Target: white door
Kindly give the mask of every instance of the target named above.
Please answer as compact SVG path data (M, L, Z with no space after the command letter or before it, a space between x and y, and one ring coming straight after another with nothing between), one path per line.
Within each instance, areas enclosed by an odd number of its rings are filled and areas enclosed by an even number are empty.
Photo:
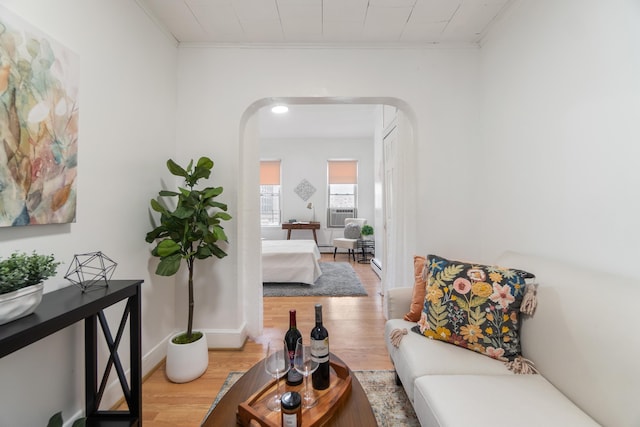
M384 188L384 203L383 207L384 215L384 244L382 278L382 291L385 295L386 291L395 278L395 271L397 260L397 254L394 248L396 248L398 243L398 229L394 220L398 214L397 209L398 205L395 201L394 194L395 187L394 186L397 181L397 152L398 148L397 131L397 127L394 125L383 139Z

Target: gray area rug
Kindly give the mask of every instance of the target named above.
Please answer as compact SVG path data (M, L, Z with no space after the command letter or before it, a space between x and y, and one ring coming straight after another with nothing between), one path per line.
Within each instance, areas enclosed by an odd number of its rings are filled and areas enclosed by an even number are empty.
M412 406L402 386L395 386L395 375L394 371L379 370L368 370L366 371L353 371L358 380L361 384L368 398L379 426L380 427L418 427L420 426ZM231 372L226 379L221 389L204 419L206 419L213 409L228 390L243 374L243 372Z
M357 276L353 268L349 263L343 262L320 262L320 266L322 274L313 285L298 283L263 283L263 296L268 297L297 296L367 296L367 293Z

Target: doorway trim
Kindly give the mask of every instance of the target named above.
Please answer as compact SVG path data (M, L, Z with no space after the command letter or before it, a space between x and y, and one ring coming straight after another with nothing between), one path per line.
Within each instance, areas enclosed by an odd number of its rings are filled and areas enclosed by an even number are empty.
M238 296L248 335L255 337L261 334L263 329L263 310L261 274L261 248L260 241L261 231L259 217L259 166L260 154L258 113L261 108L277 104L302 105L336 105L353 104L390 105L396 107L399 113L398 122L399 135L398 140L400 170L402 171L397 178L397 187L403 189L397 206L392 207L396 214L397 247L386 249L396 251L397 260L409 260L415 250L415 232L417 221L415 198L416 185L414 184L417 168L417 146L418 132L416 116L410 105L401 99L392 97L272 97L257 100L247 107L240 120L239 128L239 184L237 226L239 247L237 268L239 292ZM394 269L396 275L395 286L406 286L406 280L411 279L409 284L413 283L413 270L396 265ZM387 287L392 284L383 283L383 292ZM406 267L412 266L406 261Z

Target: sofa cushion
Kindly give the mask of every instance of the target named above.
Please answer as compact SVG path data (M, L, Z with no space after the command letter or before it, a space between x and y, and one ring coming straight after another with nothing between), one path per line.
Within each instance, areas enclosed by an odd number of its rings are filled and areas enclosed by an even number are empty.
M599 425L565 396L541 375L433 375L420 377L415 381L414 400L414 407L421 425L434 427L441 426L540 427L559 427L574 426L587 427Z
M402 319L391 319L386 322L385 329L385 334L388 351L393 361L395 370L403 384L409 399L413 402L414 381L424 375L447 375L468 374L493 375L514 375L501 362L484 356L478 353L469 351L437 340L429 340L415 333L410 333L404 336L397 348L392 345L389 339L391 332L396 329L409 329L416 323L406 321Z
M434 255L429 255L427 261L428 275L424 308L415 331L429 338L445 341L480 353L502 361L510 361L521 355L520 330L520 306L526 290L525 277L535 277L531 274L520 270L450 260Z
M412 300L409 308L409 312L404 315L404 320L416 322L420 319L424 304L426 289L426 283L425 276L423 274L427 257L415 255L413 259L414 275L414 282Z

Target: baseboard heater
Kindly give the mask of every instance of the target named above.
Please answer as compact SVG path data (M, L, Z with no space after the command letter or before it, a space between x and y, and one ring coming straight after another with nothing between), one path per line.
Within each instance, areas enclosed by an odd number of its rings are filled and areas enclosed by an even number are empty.
M376 258L372 258L370 262L371 267L378 277L381 279L382 273L382 266L380 261Z

